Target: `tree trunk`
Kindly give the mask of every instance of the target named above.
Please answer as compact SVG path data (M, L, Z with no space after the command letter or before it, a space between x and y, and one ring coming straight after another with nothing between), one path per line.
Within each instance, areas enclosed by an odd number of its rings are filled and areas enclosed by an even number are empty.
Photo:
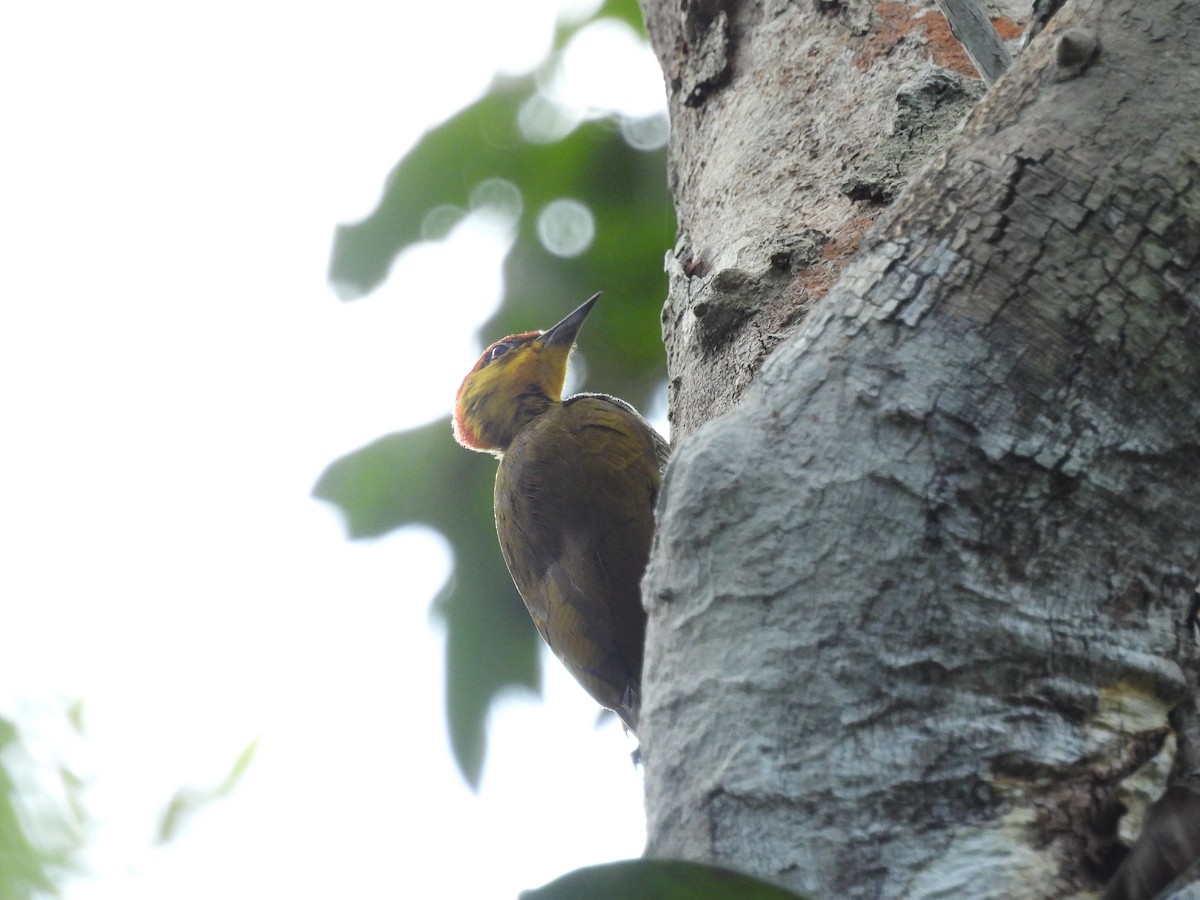
M1085 0L1067 5L983 100L945 151L930 152L979 93L932 4L760 0L733 4L645 0L647 23L667 76L673 124L671 177L681 226L665 316L677 448L660 501L658 539L642 591L650 613L642 720L650 855L719 861L827 897L1065 897L1099 889L1112 874L1147 802L1195 768L1197 665L1194 598L1200 540L1200 5L1169 0ZM920 163L930 160L864 240L861 235Z

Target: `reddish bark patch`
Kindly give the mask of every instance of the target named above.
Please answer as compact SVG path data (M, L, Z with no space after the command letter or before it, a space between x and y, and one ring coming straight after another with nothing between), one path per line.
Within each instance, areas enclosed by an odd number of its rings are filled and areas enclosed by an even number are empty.
M932 63L974 79L979 77L976 69L960 43L954 36L945 17L939 12L913 7L901 2L882 2L874 10L875 27L854 56L853 63L861 71L867 71L880 59L885 57L909 35L915 32L924 39ZM1020 35L1024 30L1010 19L998 18L991 23L1001 38L1007 40Z
M863 237L874 223L879 211L857 216L844 222L842 228L821 246L820 263L799 272L793 285L800 290L805 304L812 303L824 296L838 279L844 266L856 253Z
M979 78L977 70L959 41L955 38L945 17L939 12L925 12L917 21L926 35L932 63L941 67L952 70L968 77Z
M886 57L900 41L913 27L913 10L900 3L886 2L881 4L874 10L874 27L864 40L861 46L854 56L852 62L861 71L868 71L879 58Z
M763 361L803 320L809 311L837 281L845 265L855 254L864 237L882 210L876 209L869 213L855 216L842 222L841 228L822 245L819 259L814 265L799 270L787 285L778 302L768 306L756 317L753 328L746 329L743 350L749 361L744 370L748 377L744 385L735 386L733 400L739 397L761 367Z
M993 18L990 22L1000 38L1005 41L1013 40L1024 33L1025 28L1012 20L1007 18Z
M840 272L841 268L857 251L864 236L875 222L880 211L875 211L868 214L859 215L846 220L842 228L821 247L821 258L830 263Z

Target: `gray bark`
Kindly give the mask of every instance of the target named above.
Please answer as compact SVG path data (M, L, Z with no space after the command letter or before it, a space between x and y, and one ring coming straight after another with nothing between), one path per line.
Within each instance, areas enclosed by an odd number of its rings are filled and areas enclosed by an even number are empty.
M1200 13L1198 5L1167 0L1087 0L1066 6L976 109L962 133L917 176L806 319L803 312L840 260L821 256L791 268L772 266L771 248L814 229L849 247L860 207L813 174L870 153L862 116L886 119L899 87L927 62L898 44L886 88L849 69L818 33L844 26L817 4L761 2L702 12L695 27L673 21L676 4L647 4L647 18L672 88L673 170L682 233L665 317L680 440L663 489L658 536L642 591L650 614L642 718L650 855L721 861L826 897L1065 897L1098 890L1114 868L1140 808L1161 793L1175 746L1193 747L1198 668L1192 604L1200 558ZM708 27L730 36L726 70L713 80L713 57L688 76L689 48L701 48ZM729 309L724 343L704 343L704 319ZM868 83L852 108L841 78ZM771 92L771 79L787 81L794 104ZM856 6L837 7L853 24Z
M871 4L865 0L764 0L722 6L721 0L644 0L647 27L666 76L672 123L669 172L680 228L677 246L666 262L671 285L663 319L667 350L672 433L677 438L732 406L754 378L764 359L803 316L813 300L825 294L880 212L983 94L973 67L933 2ZM988 5L1001 23L1019 31L1027 0L1006 0Z

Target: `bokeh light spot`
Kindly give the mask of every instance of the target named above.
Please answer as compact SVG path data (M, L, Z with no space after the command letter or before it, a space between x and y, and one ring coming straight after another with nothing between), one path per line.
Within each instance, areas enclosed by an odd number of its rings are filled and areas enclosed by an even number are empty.
M562 257L574 257L584 252L592 243L595 233L594 217L588 207L577 200L564 198L553 201L544 208L538 218L537 231L542 244L550 253Z
M453 205L443 204L433 208L422 219L420 231L423 240L430 241L436 241L445 239L466 214L462 208Z
M532 143L553 143L567 136L582 120L582 114L580 110L554 101L538 90L519 109L517 119L519 129L523 138Z
M668 120L665 114L657 114L640 118L620 117L620 129L622 136L628 145L640 151L651 151L656 150L666 145L669 134L669 127Z
M523 211L523 199L520 191L513 182L500 178L492 178L481 182L472 189L469 200L471 211L499 218L507 225L515 225Z

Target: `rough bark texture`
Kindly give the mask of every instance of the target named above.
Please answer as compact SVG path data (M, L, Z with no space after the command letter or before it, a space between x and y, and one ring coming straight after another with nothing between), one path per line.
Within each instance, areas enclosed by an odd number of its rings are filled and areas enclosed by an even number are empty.
M822 268L772 270L769 237L815 230L851 247L862 213L833 187L794 174L816 154L842 154L851 169L870 151L829 118L852 54L807 67L804 48L770 71L769 54L843 24L806 3L763 2L724 11L736 63L692 114L675 105L675 176L682 235L666 318L684 434L665 482L658 537L643 591L650 614L642 716L650 854L722 861L826 897L1067 897L1098 890L1115 869L1142 806L1161 792L1176 744L1196 748L1197 653L1193 602L1200 546L1200 47L1200 6L1175 0L1084 0L1066 5L973 114L962 135L924 170L864 243L835 286L791 335L782 335L822 276ZM739 79L797 78L801 100L742 119L737 106L770 101L723 96ZM710 302L729 284L728 309L752 309L718 352L706 348L697 302ZM774 340L779 345L732 411L692 430L737 399ZM673 3L646 10L660 47ZM898 84L879 85L874 115L886 117ZM892 46L902 63L916 49Z
M935 148L942 144L984 91L975 70L935 4L849 0L769 0L724 5L719 0L644 3L649 32L666 74L672 122L670 179L681 229L676 248L666 261L672 288L662 317L667 348L673 436L678 437L733 405L752 381L766 355L794 328L813 299L824 295L879 213ZM1001 35L1017 38L1029 4L1023 0L988 4Z

